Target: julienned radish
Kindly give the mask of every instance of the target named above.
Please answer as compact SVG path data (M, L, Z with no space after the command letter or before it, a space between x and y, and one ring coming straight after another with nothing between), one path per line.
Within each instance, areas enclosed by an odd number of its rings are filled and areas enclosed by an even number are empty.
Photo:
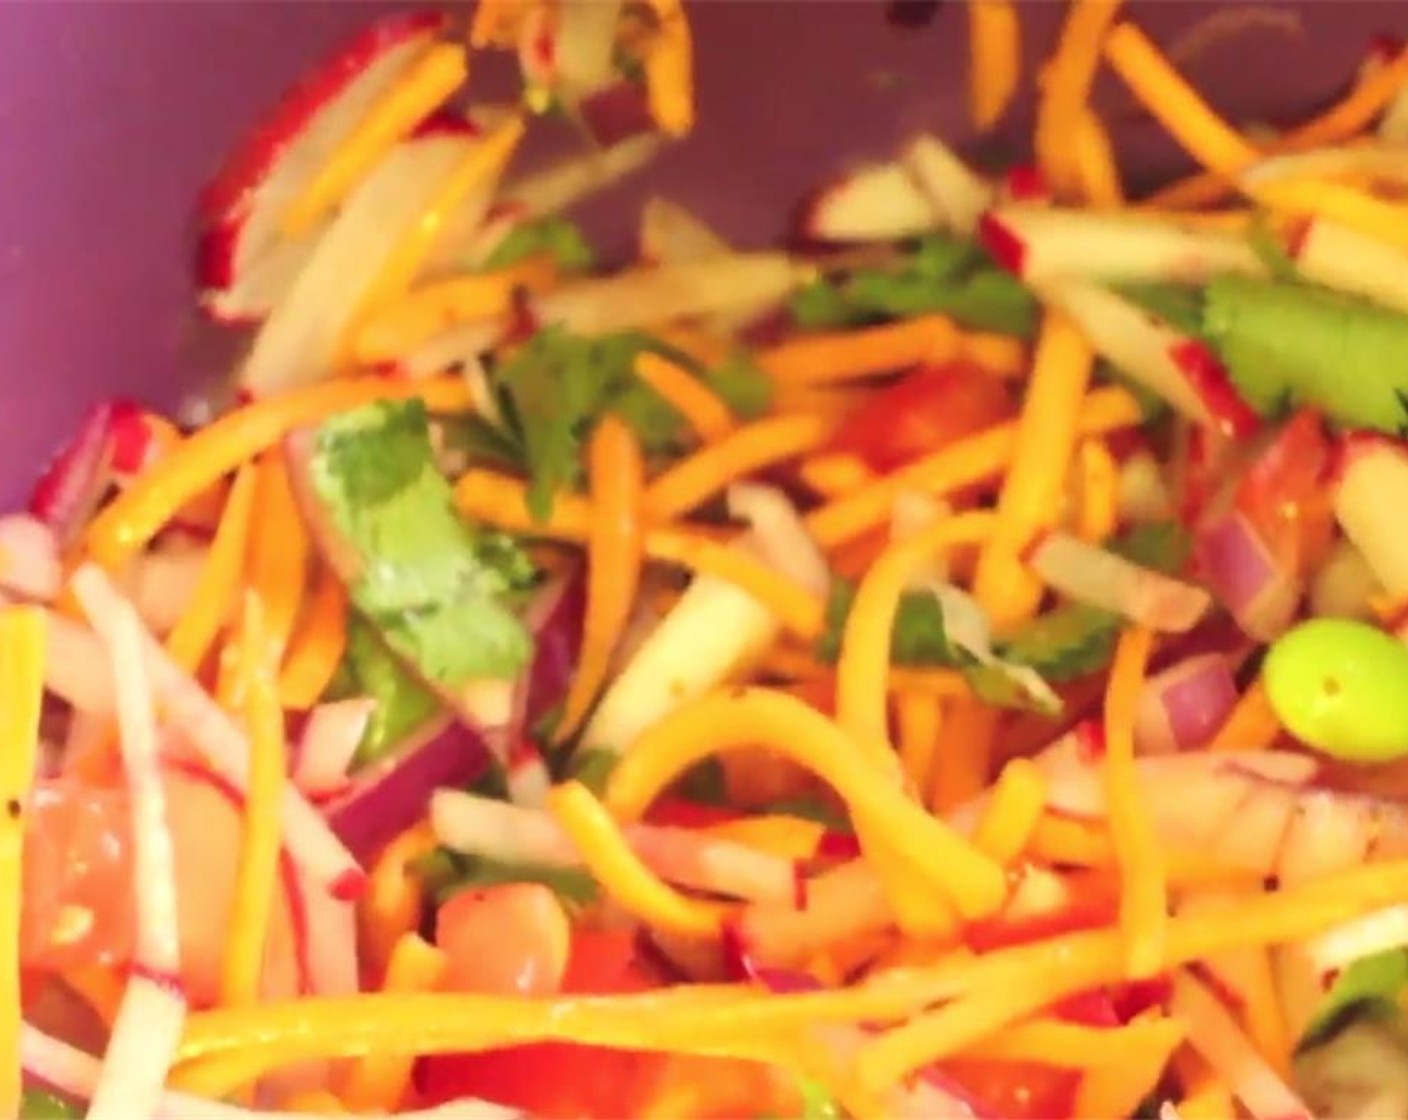
M1397 601L1408 595L1408 537L1402 532L1401 513L1408 501L1408 447L1399 441L1373 433L1353 432L1341 437L1338 453L1337 474L1333 490L1335 519L1364 558L1387 593Z

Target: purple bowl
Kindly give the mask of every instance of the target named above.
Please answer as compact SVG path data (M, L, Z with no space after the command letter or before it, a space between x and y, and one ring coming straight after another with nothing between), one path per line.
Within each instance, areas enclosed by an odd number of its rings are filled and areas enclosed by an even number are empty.
M0 501L17 501L45 456L90 402L118 392L167 408L188 388L217 375L228 359L194 311L188 221L197 191L227 148L308 62L387 5L342 2L62 3L22 0L6 5L0 54ZM607 250L622 247L646 188L676 197L745 245L775 240L790 209L807 188L853 161L890 154L905 134L922 127L963 140L966 33L961 0L942 0L925 26L899 27L883 0L696 0L691 8L700 60L698 129L639 183L592 207L586 219ZM1271 25L1207 49L1186 68L1235 121L1301 116L1342 88L1391 8L1368 0L1282 4L1291 24ZM1112 82L1098 91L1133 182L1147 182L1182 168L1178 156ZM1133 14L1164 43L1173 43L1219 5L1191 1L1133 4ZM1022 13L1028 60L1049 49L1063 6L1031 0ZM998 135L981 144L990 158L1018 153L1030 129L1029 106L1020 106ZM503 81L486 66L476 80Z

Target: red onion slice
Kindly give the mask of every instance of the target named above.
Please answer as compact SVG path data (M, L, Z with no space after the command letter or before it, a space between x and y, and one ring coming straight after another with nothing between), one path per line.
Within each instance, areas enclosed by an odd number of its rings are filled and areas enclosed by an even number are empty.
M1136 746L1141 754L1160 754L1198 749L1209 742L1235 706L1238 694L1230 665L1224 655L1207 654L1189 658L1151 678L1140 695L1136 716L1135 735Z
M1195 546L1195 554L1204 579L1247 634L1261 641L1272 641L1291 623L1302 592L1300 582L1289 572L1280 567L1250 521L1235 510L1200 529Z
M28 511L51 528L62 542L67 543L90 516L107 486L111 454L110 428L113 404L106 403L94 407L86 414L72 440L57 452L33 487L28 504Z

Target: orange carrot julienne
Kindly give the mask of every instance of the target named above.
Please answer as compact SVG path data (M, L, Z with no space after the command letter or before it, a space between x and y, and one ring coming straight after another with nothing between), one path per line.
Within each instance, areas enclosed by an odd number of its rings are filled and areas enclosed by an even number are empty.
M822 452L806 458L798 465L798 473L804 484L817 493L827 498L835 498L870 482L877 477L874 471L858 456L848 452Z
M387 967L395 945L402 936L414 930L420 918L424 897L420 879L410 868L411 863L435 850L437 840L427 820L401 833L385 847L372 865L368 879L368 890L359 903L359 927L373 968L378 975Z
M1281 732L1280 724L1271 706L1262 680L1258 678L1246 689L1229 715L1206 748L1212 752L1266 749L1272 745Z
M310 539L291 487L284 455L271 450L263 456L257 468L257 513L249 550L249 576L264 608L264 635L275 663L281 661L303 601L310 550Z
M969 99L972 124L982 132L992 128L1003 115L1015 95L1020 75L1021 53L1020 28L1016 7L1011 0L968 0L969 54Z
M974 697L956 702L950 706L934 768L927 800L932 812L943 813L971 799L983 790L987 783L991 761L992 745L1000 717L999 710Z
M279 678L280 700L285 707L295 710L305 710L317 703L335 674L346 646L347 592L337 575L325 566L317 579L300 627L289 649Z
M1038 106L1035 146L1040 166L1049 186L1058 198L1072 198L1078 194L1082 179L1076 145L1073 141L1085 112L1100 60L1100 50L1104 37L1122 0L1076 0L1068 8L1059 43L1048 65L1047 77Z
M861 379L892 372L927 361L943 361L956 356L960 347L960 334L950 319L935 315L927 315L879 326L850 331L804 336L781 343L756 355L758 364L780 386L822 385Z
M581 725L609 671L610 661L631 613L639 587L643 561L642 503L644 490L644 463L640 445L630 425L610 414L599 422L590 439L587 457L592 509L587 548L587 597L582 644L557 731L560 738L568 738Z
M933 693L917 692L903 692L896 699L896 717L901 763L913 788L922 792L929 788L943 722L943 699Z
M657 353L643 350L636 358L633 368L636 376L679 412L700 439L706 442L714 442L728 435L735 428L735 420L728 407L716 393L686 369Z

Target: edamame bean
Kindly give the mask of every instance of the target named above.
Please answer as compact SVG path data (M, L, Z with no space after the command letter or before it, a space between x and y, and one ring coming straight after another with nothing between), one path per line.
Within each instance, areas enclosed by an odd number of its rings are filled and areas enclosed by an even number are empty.
M1263 665L1263 678L1271 707L1285 728L1305 744L1337 758L1365 762L1384 761L1408 754L1408 646L1373 626L1355 620L1324 618L1300 623L1273 643Z

